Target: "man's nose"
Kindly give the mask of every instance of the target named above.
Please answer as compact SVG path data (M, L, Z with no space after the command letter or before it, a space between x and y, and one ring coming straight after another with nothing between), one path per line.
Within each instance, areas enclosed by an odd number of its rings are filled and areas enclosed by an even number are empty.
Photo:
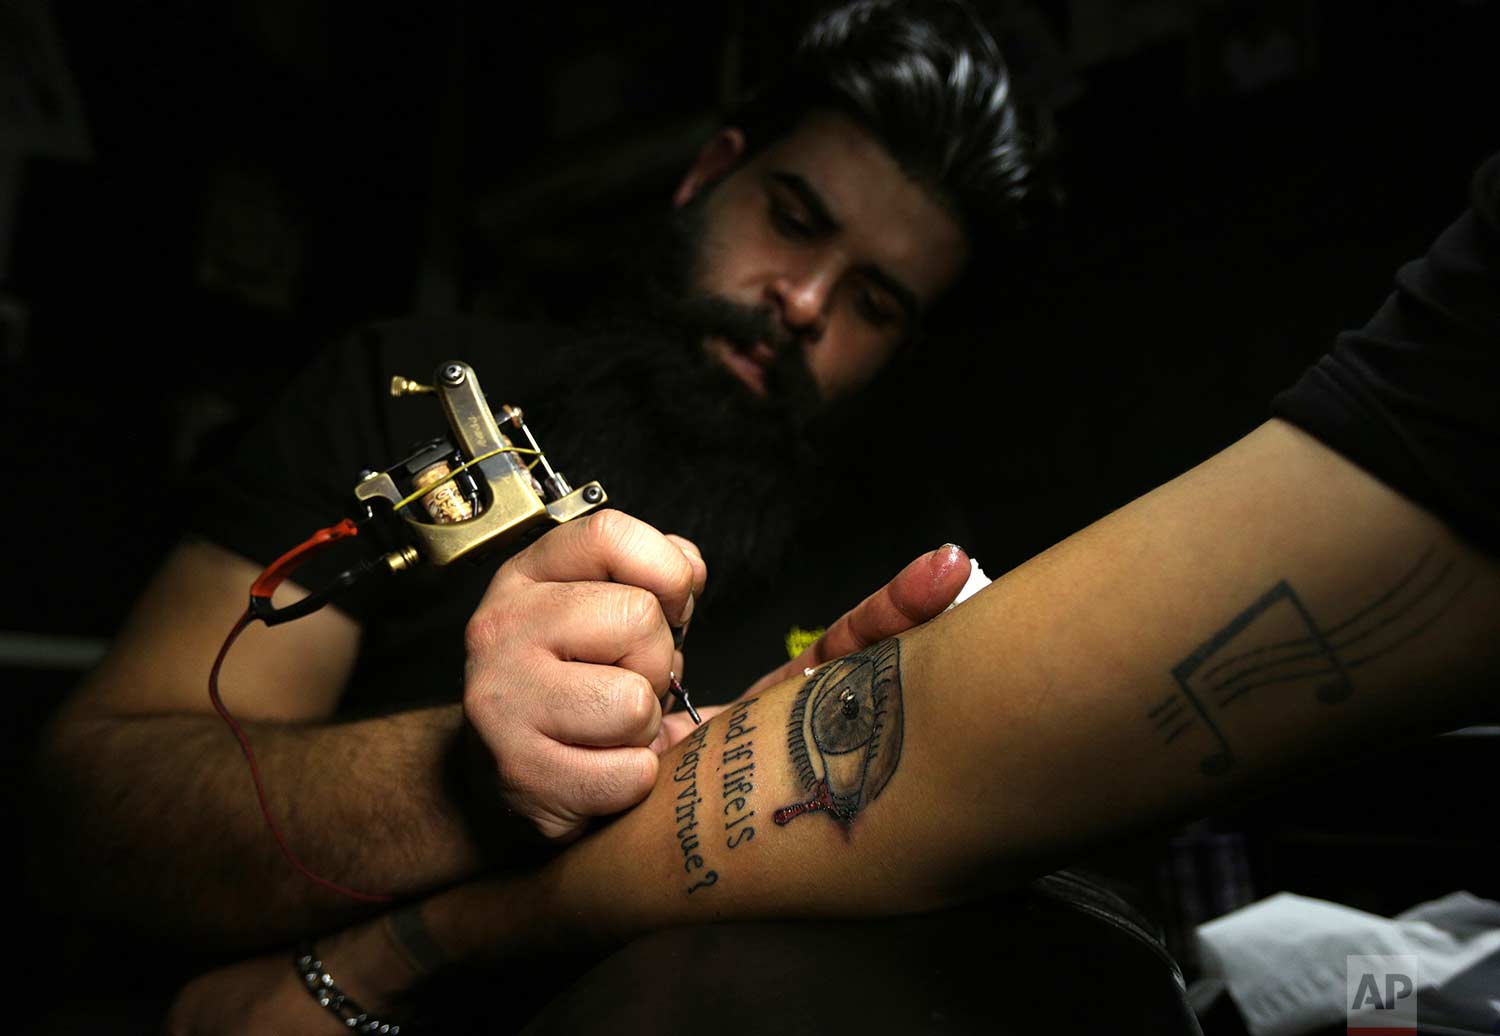
M819 265L779 277L772 284L773 299L788 329L810 340L817 340L826 328L836 279L834 272Z

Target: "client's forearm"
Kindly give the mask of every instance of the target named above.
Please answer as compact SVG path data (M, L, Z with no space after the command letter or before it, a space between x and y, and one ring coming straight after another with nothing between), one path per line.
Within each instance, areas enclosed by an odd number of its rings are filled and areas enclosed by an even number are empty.
M438 942L459 956L630 934L644 928L696 920L791 915L862 915L919 909L967 896L1059 861L1082 843L1203 809L1205 804L1293 769L1458 723L1500 660L1500 582L1496 566L1413 505L1293 429L1272 423L1212 460L1012 572L970 602L925 626L740 703L663 757L656 788L644 803L522 882L469 886L430 902L424 912Z
M729 917L868 914L923 907L950 897L941 879L942 861L975 853L952 850L977 827L959 818L944 820L956 774L939 743L948 722L902 693L915 668L904 641L890 640L821 668L812 677L785 683L731 707L664 755L655 788L646 801L529 878L471 885L428 902L425 920L448 953L464 958L538 947L609 941L664 924ZM952 842L940 849L932 843L945 829Z

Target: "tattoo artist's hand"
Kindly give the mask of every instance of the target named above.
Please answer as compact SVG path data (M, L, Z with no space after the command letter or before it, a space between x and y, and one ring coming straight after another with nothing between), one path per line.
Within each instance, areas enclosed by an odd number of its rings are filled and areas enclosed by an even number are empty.
M806 667L814 667L920 625L943 611L962 589L970 574L970 559L962 549L951 543L916 558L883 587L838 619L822 637L791 661L761 678L745 692L745 696L753 695L779 682L800 675Z
M706 582L706 567L695 546L617 511L605 510L552 530L500 568L467 627L465 714L493 757L506 806L530 820L548 839L565 840L580 834L589 818L617 813L639 802L654 785L657 768L656 742L663 739L661 699L668 690L669 670L682 675L684 660L673 644L671 627L685 625Z

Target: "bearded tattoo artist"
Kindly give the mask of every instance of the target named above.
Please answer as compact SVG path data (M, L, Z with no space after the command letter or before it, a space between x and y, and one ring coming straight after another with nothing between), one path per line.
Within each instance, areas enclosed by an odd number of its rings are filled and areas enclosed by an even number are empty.
M293 873L267 833L238 747L209 710L204 677L254 578L278 554L342 512L356 473L432 435L432 411L384 396L392 373L422 378L442 359L465 358L485 377L491 400L523 403L549 454L577 475L599 479L628 512L606 511L556 530L503 565L456 576L418 573L391 594L354 595L295 623L248 629L225 664L220 686L254 742L271 805L291 846L317 872L344 885L405 899L528 859L536 833L558 844L642 800L667 770L660 754L691 728L684 715L662 713L670 673L685 671L671 631L694 621L693 643L714 641L695 609L714 565L726 630L734 625L740 593L770 570L825 504L818 488L846 466L877 381L984 253L1023 229L1041 189L1042 123L1017 105L996 44L960 3L855 3L816 22L792 62L705 145L673 196L676 219L653 269L682 280L641 290L638 306L588 333L457 321L372 327L313 363L225 468L205 479L195 533L171 553L103 661L66 704L49 731L39 763L55 828L50 867L84 909L197 952L240 953L335 929L372 912ZM952 600L969 567L959 550L930 552L844 624L825 649L840 655L924 621ZM825 565L808 576L842 594L876 585ZM761 638L756 674L773 666L786 615ZM694 684L728 700L748 679ZM298 572L304 586L318 586L318 569ZM927 547L952 534L935 527Z

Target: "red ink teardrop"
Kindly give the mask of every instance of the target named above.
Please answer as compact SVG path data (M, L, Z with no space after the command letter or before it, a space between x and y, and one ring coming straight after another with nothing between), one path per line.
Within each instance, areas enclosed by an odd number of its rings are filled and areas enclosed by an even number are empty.
M776 824L783 826L802 814L822 810L833 810L834 803L826 781L819 781L817 785L817 793L812 799L777 809L773 814L773 819Z

